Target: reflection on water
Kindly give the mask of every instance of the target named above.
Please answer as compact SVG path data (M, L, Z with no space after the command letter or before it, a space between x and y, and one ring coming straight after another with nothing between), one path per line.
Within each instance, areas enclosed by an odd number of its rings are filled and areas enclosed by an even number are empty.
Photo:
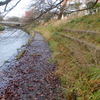
M20 29L16 29L7 27L6 28L1 34L0 32L0 65L1 67L4 63L6 61L15 53L17 53L17 49L21 47L21 46L26 44L27 43L30 36L25 32Z

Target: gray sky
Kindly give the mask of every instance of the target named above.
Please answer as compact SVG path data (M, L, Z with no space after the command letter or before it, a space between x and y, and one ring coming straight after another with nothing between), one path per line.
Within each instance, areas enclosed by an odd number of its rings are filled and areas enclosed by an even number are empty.
M16 16L20 17L24 15L24 13L26 10L28 6L31 2L33 0L21 0L21 1L13 10L9 12L6 16Z

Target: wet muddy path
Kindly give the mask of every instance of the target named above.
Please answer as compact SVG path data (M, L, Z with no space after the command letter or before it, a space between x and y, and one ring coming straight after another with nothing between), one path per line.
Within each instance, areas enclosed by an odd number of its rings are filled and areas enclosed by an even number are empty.
M49 60L51 56L51 52L47 43L39 33L35 33L35 36L30 46L20 48L26 50L22 57L21 56L20 60L16 60L16 56L12 57L8 62L3 65L1 70L0 71L0 100L63 100L62 97L60 89L60 82L58 78L54 75L55 65L51 63L50 62ZM22 50L19 50L19 54L21 51Z

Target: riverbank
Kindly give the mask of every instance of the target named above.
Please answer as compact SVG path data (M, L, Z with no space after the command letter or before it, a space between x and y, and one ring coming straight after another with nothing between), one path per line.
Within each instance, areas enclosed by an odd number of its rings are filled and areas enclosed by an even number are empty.
M4 85L0 85L1 86L0 89L1 89L0 94L0 99L13 100L22 100L20 99L27 100L63 100L62 97L60 86L59 78L54 74L55 68L55 64L52 63L50 59L51 59L51 52L47 43L40 34L35 32L34 38L31 42L31 44L21 48L24 50L26 50L25 51L21 57L19 58L21 59L17 59L16 60L17 56L8 61L3 67L7 68L5 69L3 69L0 73L0 77L2 77L0 80L3 83L0 83ZM5 84L3 84L4 81ZM19 52L20 54L20 49Z
M6 28L5 27L0 24L0 31L2 31Z

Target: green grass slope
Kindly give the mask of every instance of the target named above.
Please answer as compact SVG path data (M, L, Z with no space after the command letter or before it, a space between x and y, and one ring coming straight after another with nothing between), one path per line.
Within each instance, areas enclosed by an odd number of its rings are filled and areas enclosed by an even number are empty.
M66 29L67 28L68 28L72 29L70 28L79 29L84 30L82 29L87 30L99 31L100 33L100 13L96 13L98 14L84 16L81 18L73 20L70 22L65 24Z
M97 46L99 47L100 37L99 39L99 34L91 34L72 32L67 32L69 31L64 32L62 29L64 28L69 29L88 30L96 31L100 32L100 13L97 13L97 14L85 16L81 18L73 20L69 22L65 22L63 23L61 22L58 26L58 21L55 19L52 20L47 23L41 25L35 28L36 31L38 31L43 34L43 35L48 42L52 51L52 57L51 61L55 63L57 67L56 68L55 74L59 76L61 80L62 91L66 100L100 100L100 51L98 48L94 48ZM60 33L62 33L71 37L72 38L69 38L63 35L57 34L56 31ZM85 45L87 44L91 44L95 45L95 47L91 46L92 45ZM86 44L82 42L79 41L85 41L86 43ZM97 40L98 37L98 42ZM94 38L94 42L93 40Z
M2 31L6 28L4 26L0 25L0 31Z

